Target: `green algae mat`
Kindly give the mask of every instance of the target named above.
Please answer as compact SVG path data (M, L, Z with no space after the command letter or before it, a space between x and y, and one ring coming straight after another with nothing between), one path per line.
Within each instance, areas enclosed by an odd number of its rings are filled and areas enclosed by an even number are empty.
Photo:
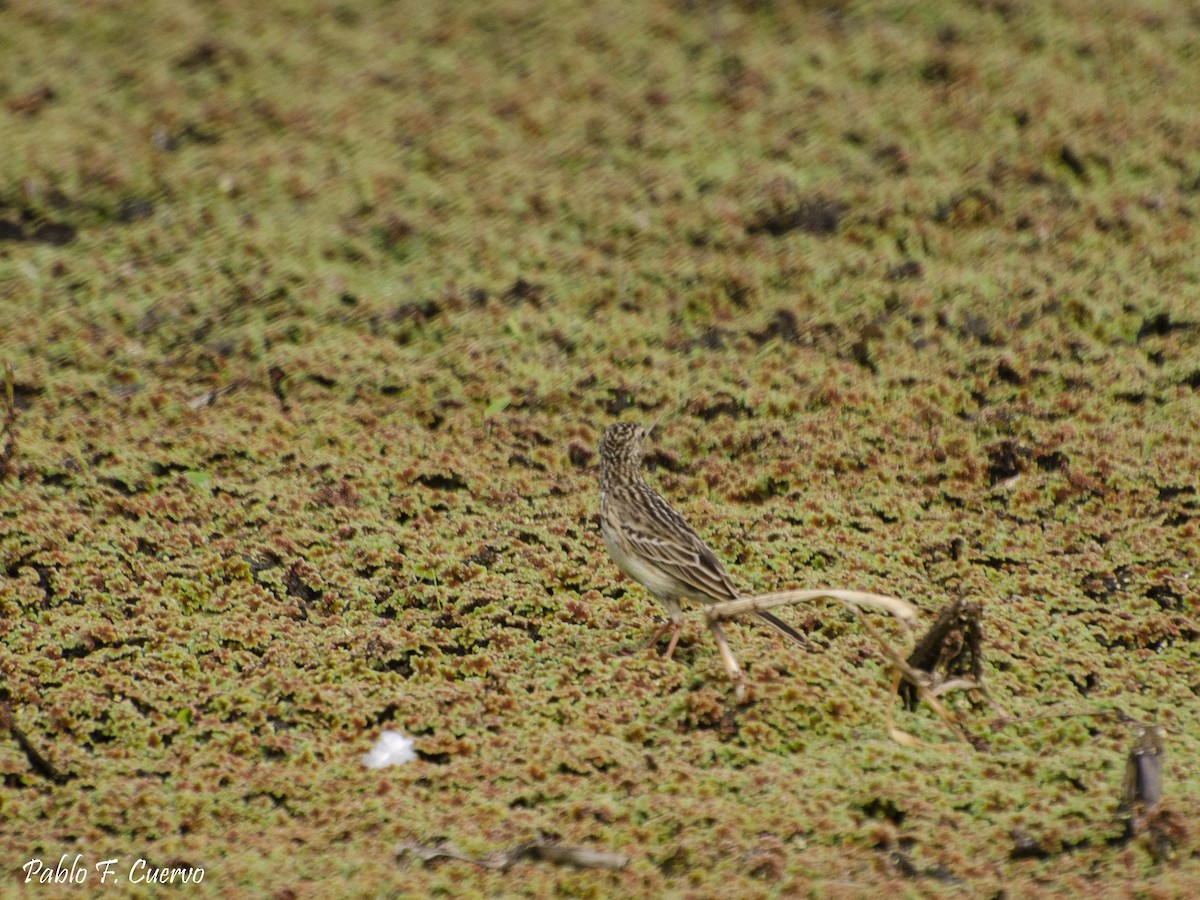
M0 853L5 896L546 896L1187 896L1200 880L1200 482L1200 134L1197 6L1187 1L771 2L144 2L0 2L0 363L13 371L0 410ZM806 651L747 621L726 626L751 688L738 706L700 614L692 612L674 660L638 650L663 610L609 560L599 534L596 441L616 420L658 422L646 477L691 520L745 592L830 587L895 595L917 606L924 628L953 600L978 605L984 687L941 696L962 740L924 702L907 711L891 693L891 663L863 622L829 601L775 610L814 642ZM363 761L385 730L412 738L415 760L381 769ZM1131 756L1145 725L1161 726L1161 749ZM899 648L902 636L884 615L866 623ZM887 711L914 742L889 737Z

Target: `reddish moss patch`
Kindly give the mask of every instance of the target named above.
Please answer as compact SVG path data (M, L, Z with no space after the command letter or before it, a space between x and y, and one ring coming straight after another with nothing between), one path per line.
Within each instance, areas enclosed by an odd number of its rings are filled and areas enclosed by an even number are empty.
M14 365L14 443L0 442L0 686L17 726L70 781L57 785L36 773L15 740L0 746L0 843L5 859L111 858L205 867L209 893L376 893L636 896L824 892L1077 893L1116 883L1176 895L1198 881L1196 829L1172 828L1173 856L1123 835L1115 816L1131 733L1114 718L1031 719L1001 729L954 702L987 750L902 748L883 737L884 665L857 623L831 604L787 611L820 648L800 654L750 624L729 627L755 701L737 710L701 622L690 624L674 661L626 653L662 614L642 590L617 576L596 531L595 440L613 416L661 422L649 477L682 508L748 590L832 585L899 594L930 615L958 596L983 604L987 684L1015 716L1114 709L1167 726L1164 822L1197 820L1198 567L1196 235L1200 174L1188 6L883 4L824 11L794 4L624 4L603 14L523 3L385 8L150 5L136 14L16 1L5 7L0 110L9 151L0 158L0 352ZM525 861L503 874L457 862L395 861L398 842L449 842L479 857L538 837L630 855L626 871L576 871ZM384 727L415 736L418 761L380 773L360 760ZM926 711L899 720L929 742L946 738Z

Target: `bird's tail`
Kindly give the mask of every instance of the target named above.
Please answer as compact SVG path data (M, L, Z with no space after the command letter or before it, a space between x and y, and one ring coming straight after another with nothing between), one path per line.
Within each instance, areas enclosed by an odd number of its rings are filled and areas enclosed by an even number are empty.
M756 611L757 617L769 625L778 632L804 647L813 650L813 645L807 637L779 618L766 611Z

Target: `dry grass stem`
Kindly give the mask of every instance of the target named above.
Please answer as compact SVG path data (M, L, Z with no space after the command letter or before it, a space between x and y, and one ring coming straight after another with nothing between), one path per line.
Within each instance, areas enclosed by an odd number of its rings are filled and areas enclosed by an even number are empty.
M915 622L918 614L917 608L908 602L890 596L864 592L835 589L812 589L767 593L707 606L705 610L708 621L718 621L783 606L824 599L836 601L852 609L871 608L890 613L907 629Z

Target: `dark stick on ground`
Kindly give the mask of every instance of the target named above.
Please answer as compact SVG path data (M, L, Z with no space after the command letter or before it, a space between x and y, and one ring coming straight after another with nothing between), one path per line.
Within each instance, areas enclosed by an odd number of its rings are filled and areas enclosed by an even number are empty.
M0 428L0 481L4 481L10 472L15 473L16 465L17 446L15 432L16 411L15 407L14 372L11 363L6 361L4 365L4 399L3 422Z
M32 769L41 776L57 784L62 784L69 780L70 776L59 772L33 745L24 733L14 722L9 704L6 700L0 700L0 729L7 729L26 755Z
M982 608L978 602L964 600L960 598L944 607L935 621L907 659L909 665L941 680L963 676L970 677L977 686L981 686L982 668ZM907 709L914 710L920 701L920 691L907 679L900 683L899 692Z

